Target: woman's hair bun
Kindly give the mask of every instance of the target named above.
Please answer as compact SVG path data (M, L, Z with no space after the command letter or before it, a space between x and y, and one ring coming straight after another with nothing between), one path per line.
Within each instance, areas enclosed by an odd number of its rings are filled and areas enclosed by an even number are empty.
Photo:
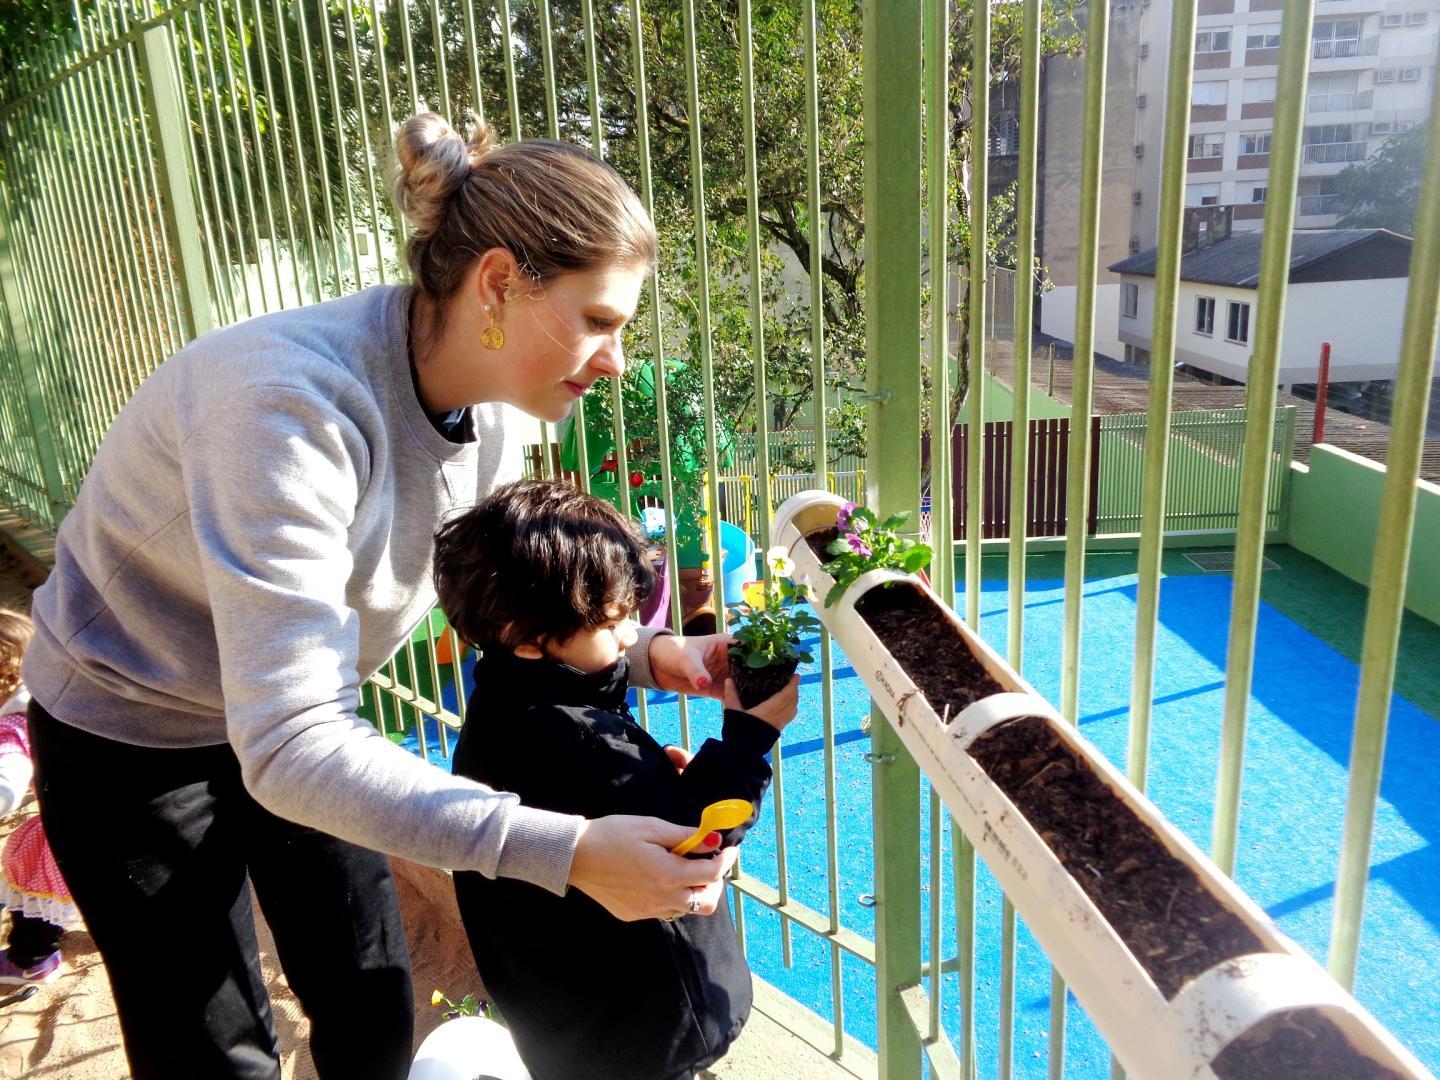
M476 123L468 143L441 117L434 113L423 113L406 120L402 125L395 141L396 168L392 186L395 203L418 234L427 236L440 226L453 195L469 177L472 170L496 144L494 131L484 122Z

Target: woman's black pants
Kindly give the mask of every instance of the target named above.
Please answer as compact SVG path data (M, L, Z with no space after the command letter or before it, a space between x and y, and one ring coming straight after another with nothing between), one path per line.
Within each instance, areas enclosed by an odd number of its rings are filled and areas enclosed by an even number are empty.
M109 740L60 723L32 702L29 717L36 786L47 839L103 959L112 986L131 1069L135 1078L279 1080L278 1048L270 1006L258 959L251 889L270 928L286 978L312 1023L309 1050L324 1080L404 1080L411 1058L415 1014L407 950L388 858L268 813L246 791L229 745L176 749L144 748Z

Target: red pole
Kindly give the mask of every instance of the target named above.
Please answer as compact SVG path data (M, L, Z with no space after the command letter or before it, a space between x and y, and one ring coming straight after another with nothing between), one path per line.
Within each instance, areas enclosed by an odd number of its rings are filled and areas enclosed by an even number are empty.
M1321 443L1324 437L1324 425L1328 386L1330 361L1332 346L1329 341L1324 341L1321 347L1319 370L1319 377L1317 385L1312 443Z

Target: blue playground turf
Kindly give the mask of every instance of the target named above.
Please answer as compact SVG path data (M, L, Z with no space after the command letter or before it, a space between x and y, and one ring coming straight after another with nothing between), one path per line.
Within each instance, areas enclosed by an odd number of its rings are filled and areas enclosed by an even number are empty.
M1286 932L1323 963L1329 935L1358 669L1351 661L1281 614L1262 603L1246 752L1237 879ZM1437 721L1397 694L1393 701L1356 990L1358 998L1433 1070L1440 1070L1440 986L1432 973L1440 954L1440 801L1433 796ZM1218 576L1169 576L1162 584L1149 773L1149 796L1204 850L1209 851L1232 579ZM1126 575L1087 582L1084 612L1081 692L1082 732L1124 770L1137 579ZM859 728L869 704L863 684L837 650L834 684L841 919L846 927L873 937L873 913L860 899L872 890L869 739ZM823 758L818 665L802 669L801 715L784 733L781 757L789 881L794 898L822 912L827 911ZM793 964L783 966L777 917L756 903L745 902L748 953L756 973L826 1018L835 1014L829 951L805 930L793 932ZM1014 1076L1045 1077L1050 975L1042 953L1021 924L1016 949ZM976 1034L981 1075L994 1075L998 1051L1001 897L982 865L977 889ZM1024 673L1040 692L1058 702L1064 585L1057 580L1027 583ZM1065 1076L1085 1080L1108 1077L1109 1057L1099 1036L1071 998ZM850 1034L874 1046L873 976L868 966L847 956L842 963L844 1020ZM773 796L742 850L745 871L773 883L777 864ZM1005 582L985 582L981 632L1004 652L1007 619ZM678 741L678 712L673 695L650 693L650 727L661 741ZM716 732L719 708L707 701L690 709L693 742ZM959 1037L958 981L952 974L944 982L946 1024L954 1041ZM946 843L945 955L955 952ZM922 823L921 852L929 850Z

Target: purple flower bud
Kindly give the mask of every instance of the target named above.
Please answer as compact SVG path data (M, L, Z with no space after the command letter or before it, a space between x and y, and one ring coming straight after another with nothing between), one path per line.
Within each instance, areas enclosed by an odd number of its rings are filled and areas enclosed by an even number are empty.
M868 558L873 555L873 551L864 541L859 535L851 534L846 537L847 541L852 550L863 557Z
M843 531L849 526L851 515L858 505L853 502L846 502L842 507L836 520L837 528Z

